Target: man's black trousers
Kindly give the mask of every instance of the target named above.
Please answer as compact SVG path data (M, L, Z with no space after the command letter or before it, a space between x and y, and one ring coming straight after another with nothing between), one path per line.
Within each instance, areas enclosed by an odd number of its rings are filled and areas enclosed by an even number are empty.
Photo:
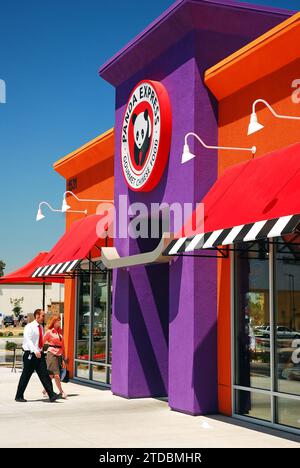
M32 374L36 371L42 384L44 388L47 392L50 399L54 397L55 394L53 390L52 382L47 369L46 361L44 352L41 354L41 358L36 358L35 354L31 354L29 351L25 351L23 355L23 371L19 381L16 398L24 398L24 393L26 389Z

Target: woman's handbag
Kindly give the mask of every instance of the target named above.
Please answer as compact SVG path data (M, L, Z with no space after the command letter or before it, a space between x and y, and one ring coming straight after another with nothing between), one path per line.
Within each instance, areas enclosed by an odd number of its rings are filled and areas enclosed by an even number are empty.
M60 378L61 382L66 383L70 382L69 381L69 372L66 367L62 368L61 369L60 374Z

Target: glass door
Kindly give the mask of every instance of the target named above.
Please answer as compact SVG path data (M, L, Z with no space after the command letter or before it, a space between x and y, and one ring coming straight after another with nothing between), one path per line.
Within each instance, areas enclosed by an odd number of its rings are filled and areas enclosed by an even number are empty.
M78 280L77 284L78 288L77 317L76 330L75 375L80 378L89 379L90 344L90 332L91 326L90 322L91 308L91 298L90 277L90 273L83 273Z
M105 385L110 385L111 365L111 289L110 272L98 270L99 272L87 272L81 275L77 281L77 292L78 296L77 303L76 338L75 367L75 378L82 379Z
M110 343L111 339L110 334L110 325L111 319L110 302L109 298L110 292L108 289L108 273L98 273L93 276L93 307L92 330L92 361L98 363L92 365L92 380L104 383L109 383L110 376L109 375L110 368L109 355Z

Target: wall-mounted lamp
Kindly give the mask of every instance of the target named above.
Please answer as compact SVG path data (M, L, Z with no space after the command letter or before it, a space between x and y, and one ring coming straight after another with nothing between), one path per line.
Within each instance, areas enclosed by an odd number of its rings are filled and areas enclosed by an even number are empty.
M259 103L263 103L270 111L273 115L274 117L282 119L296 120L300 120L300 117L295 116L291 116L279 114L274 110L268 102L262 99L257 99L252 105L252 113L250 117L250 122L248 128L248 135L252 134L264 128L264 127L265 126L258 122L257 115L255 109L257 104Z
M62 213L64 212L60 209L55 209L47 202L43 201L39 203L39 205L36 217L36 221L39 221L45 218L45 216L42 211L41 207L44 205L48 207L50 211L54 212L58 212ZM87 214L87 210L81 211L70 210L69 212L76 213L82 213L86 215Z
M256 147L254 146L250 148L239 147L215 146L211 146L204 143L204 142L197 134L190 132L185 137L185 142L182 157L182 164L187 162L194 158L195 158L195 154L191 153L187 140L188 140L188 137L192 136L196 138L201 144L204 147L208 149L212 149L231 150L248 151L255 155L256 151Z
M61 211L64 212L69 212L71 207L67 204L66 197L67 194L69 194L73 196L77 201L82 202L96 202L100 203L101 202L114 203L114 200L95 199L83 199L79 198L76 194L71 191L66 191L65 193L64 191L62 206Z

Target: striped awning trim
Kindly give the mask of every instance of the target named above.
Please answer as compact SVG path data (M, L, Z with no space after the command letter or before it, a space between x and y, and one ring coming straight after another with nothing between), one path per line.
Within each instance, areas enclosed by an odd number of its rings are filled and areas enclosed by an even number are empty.
M181 253L188 253L196 250L214 248L220 246L224 246L241 242L246 242L277 237L284 235L293 233L297 228L300 223L300 215L290 215L268 220L259 221L252 223L235 226L230 228L220 229L212 232L196 234L195 236L175 239L171 242L163 253L163 255L175 256Z
M61 275L65 275L73 272L81 261L81 260L76 259L78 260L67 261L67 262L50 265L43 266L36 269L32 275L33 278L45 277L50 276Z

